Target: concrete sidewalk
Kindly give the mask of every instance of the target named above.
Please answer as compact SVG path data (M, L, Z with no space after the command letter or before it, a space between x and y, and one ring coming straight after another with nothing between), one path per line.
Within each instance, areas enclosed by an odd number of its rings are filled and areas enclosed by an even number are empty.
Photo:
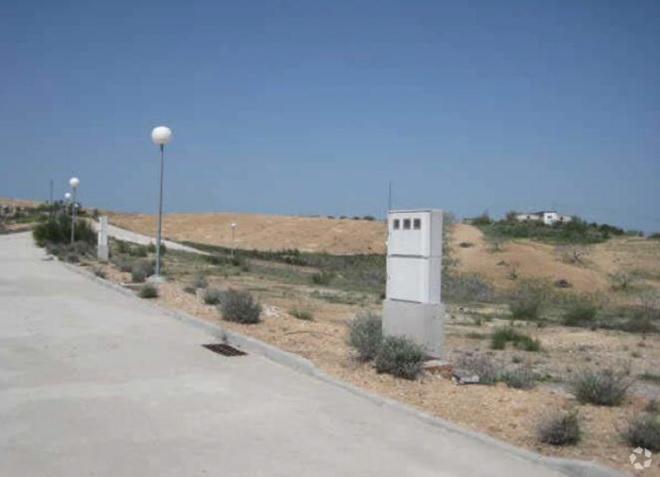
M44 253L33 247L29 234L0 236L0 476L192 476L203 475L248 476L519 476L549 477L568 474L461 433L426 423L407 413L376 404L333 385L296 372L257 355L227 358L210 352L200 345L217 341L201 328L191 327L71 271L58 261L43 261Z
M155 244L156 242L155 236L153 237L135 232L110 224L108 224L108 235L113 238L137 244L144 245ZM203 255L209 255L208 253L189 246L168 240L162 240L162 242L168 249L181 251ZM90 219L90 222L95 231L99 231L100 227L99 222Z

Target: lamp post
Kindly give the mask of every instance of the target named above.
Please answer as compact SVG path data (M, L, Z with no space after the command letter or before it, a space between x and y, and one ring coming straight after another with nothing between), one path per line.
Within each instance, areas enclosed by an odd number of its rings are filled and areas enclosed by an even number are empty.
M164 156L164 147L171 140L172 132L168 127L160 126L153 129L151 135L152 140L160 149L160 179L159 202L158 225L156 247L156 261L155 274L157 281L160 276L161 262L160 251L162 227L162 215L163 193Z
M64 203L63 207L65 215L67 212L67 210L66 210L70 203L71 199L71 193L67 192L64 195Z
M231 223L232 237L232 244L231 257L234 258L235 242L235 230L237 225L234 221L234 223Z
M77 177L73 177L68 181L73 191L72 198L72 215L71 238L71 244L73 244L75 239L75 229L77 209L76 204L76 195L77 189L80 183L80 181Z

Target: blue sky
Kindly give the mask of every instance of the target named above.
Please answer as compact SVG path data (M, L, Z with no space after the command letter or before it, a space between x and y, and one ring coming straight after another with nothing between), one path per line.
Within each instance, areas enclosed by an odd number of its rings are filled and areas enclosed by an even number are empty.
M394 182L394 207L438 207L466 217L487 210L495 216L510 209L529 210L550 208L631 228L660 229L660 1L420 1L246 2L161 0L157 2L115 1L4 2L0 22L0 165L0 196L47 199L49 178L54 178L56 197L61 197L71 174L81 177L80 197L88 205L128 211L155 212L157 203L158 154L148 136L152 127L166 123L175 135L166 155L165 211L239 211L294 214L381 215L386 207L388 179Z

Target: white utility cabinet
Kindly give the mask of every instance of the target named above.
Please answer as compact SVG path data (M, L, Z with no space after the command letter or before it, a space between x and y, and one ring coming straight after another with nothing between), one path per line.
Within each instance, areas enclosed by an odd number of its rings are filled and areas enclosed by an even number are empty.
M409 337L424 347L429 355L439 357L442 350L444 319L444 307L441 302L442 246L442 211L435 209L416 209L412 210L396 210L388 212L387 277L386 294L383 317L383 330L385 335L400 335Z

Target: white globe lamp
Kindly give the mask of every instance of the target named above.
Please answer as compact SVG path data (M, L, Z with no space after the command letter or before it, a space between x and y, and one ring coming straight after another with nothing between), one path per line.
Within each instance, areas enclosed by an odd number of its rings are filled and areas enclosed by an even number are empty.
M153 129L151 135L152 140L156 145L163 146L169 143L171 139L172 135L171 131L168 127L164 126L160 126Z

